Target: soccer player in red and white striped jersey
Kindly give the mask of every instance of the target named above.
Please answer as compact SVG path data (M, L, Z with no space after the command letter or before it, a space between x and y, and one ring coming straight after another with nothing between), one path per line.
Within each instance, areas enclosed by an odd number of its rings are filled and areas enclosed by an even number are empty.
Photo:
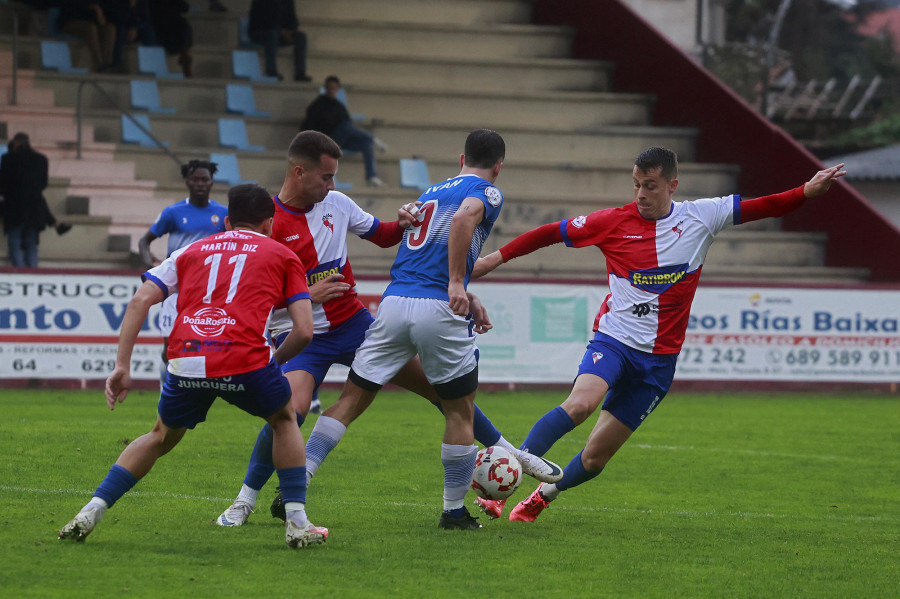
M510 520L532 521L559 493L596 477L611 458L665 396L673 380L677 358L684 340L691 306L707 251L718 233L727 227L768 217L779 217L800 207L807 198L825 194L836 179L845 175L841 164L819 172L805 184L785 192L746 201L735 195L679 203L672 200L678 185L676 154L666 148L651 148L638 155L633 168L634 203L542 226L522 235L476 263L472 278L485 275L505 262L561 241L570 247L596 246L606 259L610 292L600 307L594 326L595 334L584 355L569 398L536 422L521 448L542 456L557 440L588 418L602 404L602 410L583 450L572 458L559 482L541 485L529 498L514 507ZM504 503L478 500L483 510L493 517L500 516Z

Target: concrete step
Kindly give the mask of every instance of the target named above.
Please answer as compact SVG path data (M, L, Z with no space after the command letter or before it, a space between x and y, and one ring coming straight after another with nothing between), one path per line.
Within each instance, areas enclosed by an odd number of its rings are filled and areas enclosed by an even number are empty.
M401 22L434 24L477 25L485 23L529 23L531 16L531 3L525 0L382 0L375 2L369 0L306 0L296 3L296 12L301 24L311 18L343 19L351 15L353 20L359 20L379 22ZM236 6L248 7L249 3L235 2ZM246 14L246 8L238 14Z
M338 50L309 50L307 58L308 72L316 76L316 90L326 75L337 73L347 85L382 85L452 91L479 91L483 89L539 91L568 89L590 91L608 90L612 65L605 62L563 58L497 57L490 53L470 55L458 52L449 52L432 56L420 56L410 53L391 53L376 46L378 50L353 51L348 49ZM232 79L232 46L218 45L195 45L193 49L195 78L216 79ZM27 38L20 45L19 67L38 70L40 64L39 38ZM71 42L73 65L84 66L89 64L89 57L82 51L80 42ZM287 49L279 54L279 71L289 77L293 72L293 61ZM136 47L129 47L123 56L129 73L136 73ZM181 72L174 57L168 57L170 71ZM78 82L83 76L62 76ZM91 80L103 80L92 73Z
M21 106L38 107L53 107L55 102L53 91L49 89L43 89L35 88L29 85L21 85L23 80L17 80L16 93L16 104ZM12 105L13 97L13 91L11 80L8 82L0 80L0 105Z
M456 24L447 22L423 23L380 21L359 18L349 13L335 18L304 18L300 28L306 33L310 53L348 52L365 53L377 48L379 52L405 56L438 57L452 54L465 58L491 56L495 58L549 57L564 58L570 55L572 35L572 28L529 24L485 23ZM225 14L200 13L190 16L196 45L213 45L231 48L239 48L238 19L245 14ZM290 55L291 50L285 47L281 52Z

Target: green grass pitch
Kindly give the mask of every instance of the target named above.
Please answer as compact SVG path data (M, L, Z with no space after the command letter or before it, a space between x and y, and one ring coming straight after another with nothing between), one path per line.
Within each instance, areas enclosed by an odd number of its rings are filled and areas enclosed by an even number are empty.
M125 444L148 430L155 418L156 394L135 392L110 414L99 391L0 391L0 542L0 597L449 597L662 597L898 597L900 589L900 402L881 396L671 394L596 480L565 493L533 524L483 519L481 531L439 531L442 480L439 447L444 422L436 410L416 396L385 391L348 433L315 478L307 496L311 520L332 530L326 544L294 551L284 546L282 525L267 514L275 484L269 483L247 525L225 530L212 522L238 492L247 459L261 422L220 401L206 420L110 511L83 545L57 541L57 532L87 501ZM563 399L565 392L483 392L477 402L512 442L520 443L535 420ZM546 456L564 465L583 446L593 418L556 444ZM527 477L514 499L523 500L536 484ZM336 392L325 392L326 406L336 399Z

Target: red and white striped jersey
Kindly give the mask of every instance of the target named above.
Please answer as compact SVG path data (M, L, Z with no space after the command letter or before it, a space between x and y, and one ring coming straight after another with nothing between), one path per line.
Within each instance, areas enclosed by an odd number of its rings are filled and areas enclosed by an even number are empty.
M169 372L178 376L194 378L212 378L241 374L267 366L273 353L267 342L266 329L273 306L309 298L303 267L296 255L264 235L247 230L233 230L216 234L177 250L161 264L144 273L143 278L157 284L166 295L178 292L177 306L178 314L169 338L167 354Z
M598 246L606 258L610 293L604 301L595 321L594 330L605 333L635 349L658 354L678 354L684 341L691 306L707 252L716 234L727 227L740 223L740 195L674 203L669 216L658 220L647 220L639 214L636 203L617 208L608 209L560 222L560 230L564 242L571 247Z
M353 233L364 239L373 234L379 227L379 220L363 210L345 194L332 190L322 202L316 203L304 212L300 212L282 203L276 194L274 198L275 210L272 238L286 246L299 257L306 268L307 282L310 286L336 273L344 275L344 282L352 287L346 294L322 304L313 303L314 331L317 335L337 328L364 307L357 297L352 269L348 260L347 233ZM274 335L290 329L291 323L285 309L275 311L270 327Z

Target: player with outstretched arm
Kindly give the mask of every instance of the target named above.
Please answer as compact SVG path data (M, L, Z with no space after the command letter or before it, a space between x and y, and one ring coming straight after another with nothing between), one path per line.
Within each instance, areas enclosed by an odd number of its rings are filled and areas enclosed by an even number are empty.
M688 322L690 310L706 254L717 233L731 226L788 213L802 206L806 199L826 193L835 180L845 175L842 164L818 172L807 183L789 191L743 201L739 195L680 202L672 200L677 187L677 156L669 149L653 147L638 155L633 168L634 203L543 226L519 236L497 251L477 261L472 277L484 276L505 262L561 241L570 247L598 246L606 259L610 292L602 304L594 324L595 335L587 347L571 392L565 401L537 421L521 447L541 456L559 439L588 418L602 404L602 410L583 450L571 459L560 482L542 485L512 510L508 519L532 522L560 493L595 478L629 437L662 401L671 385ZM500 517L505 502L477 499L479 506L492 518Z

